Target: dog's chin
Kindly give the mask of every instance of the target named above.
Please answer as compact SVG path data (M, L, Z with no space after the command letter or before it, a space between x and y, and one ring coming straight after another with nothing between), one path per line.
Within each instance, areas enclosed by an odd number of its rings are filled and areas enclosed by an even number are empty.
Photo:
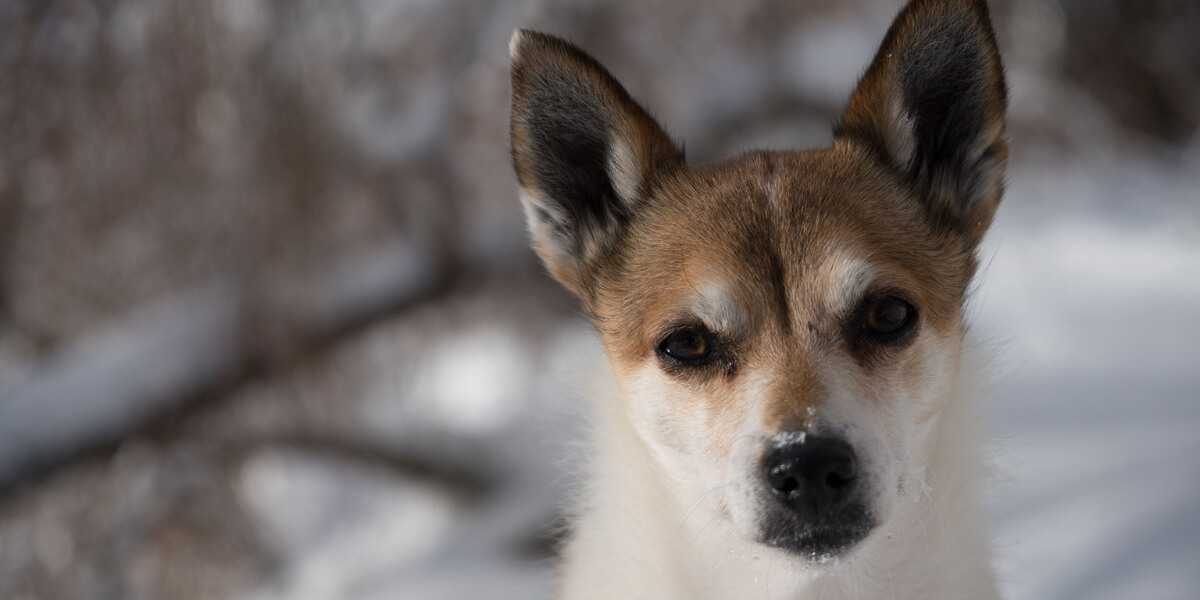
M805 521L784 510L773 510L761 520L759 543L779 549L815 564L824 564L849 554L874 530L876 523L864 504L856 503L847 506L836 514L818 521Z

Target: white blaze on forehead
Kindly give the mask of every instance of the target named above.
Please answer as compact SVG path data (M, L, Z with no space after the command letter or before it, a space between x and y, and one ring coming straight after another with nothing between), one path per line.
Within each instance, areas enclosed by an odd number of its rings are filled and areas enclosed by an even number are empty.
M852 309L873 282L875 271L871 264L848 250L836 251L826 264L825 270L828 275L821 285L826 286L824 299L827 308L835 314L843 314Z
M703 321L706 326L713 330L729 334L735 334L743 331L746 326L746 319L743 311L728 287L718 280L706 280L695 288L697 293L691 307L695 315Z

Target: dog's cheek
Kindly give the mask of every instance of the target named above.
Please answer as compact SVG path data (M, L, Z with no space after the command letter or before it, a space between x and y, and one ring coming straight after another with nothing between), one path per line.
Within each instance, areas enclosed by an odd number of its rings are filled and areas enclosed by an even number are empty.
M930 441L948 398L952 397L957 374L958 336L930 330L924 333L913 346L907 359L890 377L892 393L882 402L889 407L890 416L884 424L885 437L892 456L892 488L883 490L882 500L888 503L921 501L927 487L926 480L930 466Z
M930 330L923 333L914 345L910 357L903 366L897 385L906 390L911 398L911 417L918 426L934 419L944 408L944 401L954 396L953 386L957 384L958 359L961 349L961 333L956 331L948 332Z
M625 394L630 421L634 429L652 451L663 466L671 472L692 477L698 476L707 439L704 417L697 408L703 405L685 385L675 381L650 362L633 370L626 379Z

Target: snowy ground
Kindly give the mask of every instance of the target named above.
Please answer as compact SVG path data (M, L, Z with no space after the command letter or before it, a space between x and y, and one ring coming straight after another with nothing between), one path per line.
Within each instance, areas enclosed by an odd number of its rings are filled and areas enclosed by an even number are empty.
M1200 501L1200 356L1194 344L1200 329L1200 164L1153 175L1154 165L1099 160L1090 164L1045 164L1016 171L1003 213L989 242L990 261L977 300L979 330L998 345L996 396L989 405L1002 473L992 505L1005 587L1013 598L1192 598L1200 587L1200 518L1195 508Z

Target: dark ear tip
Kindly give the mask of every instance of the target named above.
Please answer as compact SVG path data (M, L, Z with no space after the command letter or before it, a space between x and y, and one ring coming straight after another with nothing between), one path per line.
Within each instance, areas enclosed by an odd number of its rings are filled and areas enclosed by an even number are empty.
M941 9L966 9L976 11L982 14L987 14L988 8L987 0L912 0L908 5L915 9L930 7L937 7Z
M515 64L526 58L529 48L540 45L544 45L547 38L553 39L553 37L530 29L518 28L513 31L509 41L509 50L511 62Z
M931 21L951 24L957 26L965 26L982 30L994 43L994 36L988 4L986 0L912 0L902 10L902 14L906 17L897 21Z
M539 56L544 56L543 52L555 53L577 57L587 57L586 53L566 40L553 35L530 29L518 28L513 31L509 41L510 60L514 64L522 63L535 59Z
M984 32L990 43L995 44L995 31L991 23L991 12L988 7L988 0L915 0L911 7L914 12L922 12L927 11L941 17L950 19L948 23L969 26ZM967 19L956 19L955 16L967 16Z
M524 50L532 46L544 46L548 43L564 43L563 41L550 35L530 29L519 28L514 30L510 38L509 43L510 58L515 62L521 57Z
M520 53L520 48L524 40L526 34L526 30L520 29L514 29L511 35L508 45L511 60L515 62L518 58Z

